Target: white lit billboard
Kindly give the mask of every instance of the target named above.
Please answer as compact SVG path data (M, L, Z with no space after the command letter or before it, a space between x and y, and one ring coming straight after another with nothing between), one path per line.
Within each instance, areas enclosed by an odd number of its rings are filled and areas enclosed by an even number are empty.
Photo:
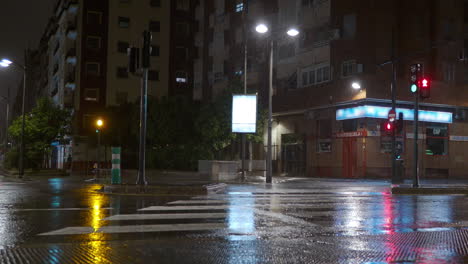
M257 105L257 95L233 95L232 114L232 133L256 133Z

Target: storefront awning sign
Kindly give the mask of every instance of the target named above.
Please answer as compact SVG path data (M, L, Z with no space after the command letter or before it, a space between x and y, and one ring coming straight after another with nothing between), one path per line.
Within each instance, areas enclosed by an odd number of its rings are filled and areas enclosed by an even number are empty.
M342 109L337 110L336 115L336 120L344 120L362 118L373 118L386 119L388 118L388 114L391 109L391 107L374 106L367 105L350 108ZM449 112L419 110L419 120L424 122L445 123L453 123L453 114ZM410 121L414 120L414 109L396 108L397 116L402 112L405 120Z

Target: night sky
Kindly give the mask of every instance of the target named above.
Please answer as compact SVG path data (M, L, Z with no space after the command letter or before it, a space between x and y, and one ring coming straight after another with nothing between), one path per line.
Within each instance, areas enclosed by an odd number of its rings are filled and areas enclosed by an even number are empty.
M23 51L27 48L36 48L39 40L44 30L48 20L52 13L53 5L57 0L0 0L0 58L7 57L23 63ZM6 96L9 85L14 95L21 80L22 74L20 70L10 68L6 69L0 68L0 95ZM0 120L3 120L5 111L4 102L0 100ZM0 125L3 128L3 121Z

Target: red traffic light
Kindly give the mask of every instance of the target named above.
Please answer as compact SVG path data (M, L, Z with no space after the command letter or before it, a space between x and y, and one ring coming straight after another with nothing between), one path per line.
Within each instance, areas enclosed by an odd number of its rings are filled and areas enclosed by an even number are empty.
M421 83L421 87L424 88L428 88L429 86L429 80L425 78L423 79L422 79Z
M429 78L424 77L420 79L418 85L420 88L420 96L422 99L427 98L431 97L430 96L431 82Z
M391 131L393 128L393 124L391 122L387 122L385 126L386 130Z

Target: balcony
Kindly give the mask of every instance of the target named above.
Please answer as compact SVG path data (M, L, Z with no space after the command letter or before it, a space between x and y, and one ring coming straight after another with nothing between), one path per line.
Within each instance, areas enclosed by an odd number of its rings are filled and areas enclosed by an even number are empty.
M71 89L73 91L76 87L75 74L73 73L69 73L66 78L65 81L65 87Z
M71 48L71 50L70 48L66 55L66 62L73 65L76 65L77 61L76 50L75 48Z
M79 7L79 5L77 1L70 1L68 7L67 11L69 12L67 13L73 14L77 14Z
M68 24L66 32L66 36L70 39L76 40L78 34L76 26L72 23L71 23L69 24Z

